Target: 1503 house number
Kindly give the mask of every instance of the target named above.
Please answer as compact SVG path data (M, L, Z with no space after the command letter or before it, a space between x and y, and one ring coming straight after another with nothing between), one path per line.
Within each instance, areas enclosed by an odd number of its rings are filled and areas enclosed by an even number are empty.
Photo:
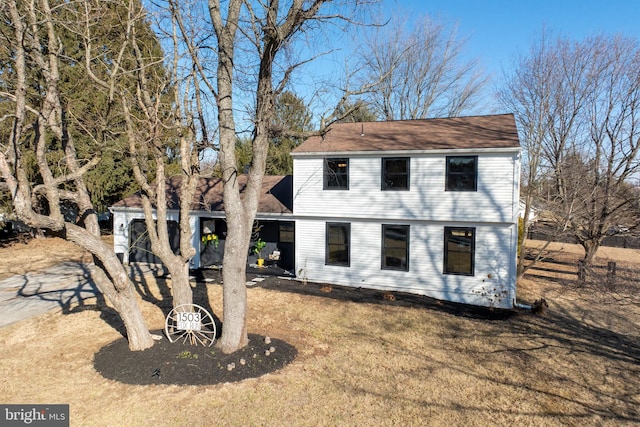
M201 331L201 313L195 312L177 312L177 329L184 330Z
M170 342L179 342L188 343L192 345L198 345L211 346L215 342L217 335L217 330L215 321L209 312L201 306L194 304L184 304L176 307L170 311L165 320L165 333Z

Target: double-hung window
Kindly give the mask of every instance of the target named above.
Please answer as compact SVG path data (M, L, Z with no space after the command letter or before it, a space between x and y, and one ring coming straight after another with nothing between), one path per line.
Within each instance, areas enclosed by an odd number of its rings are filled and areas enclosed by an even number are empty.
M381 190L409 190L409 183L410 161L409 157L397 157L395 158L382 158L382 175Z
M445 227L444 236L444 274L452 274L474 276L475 243L475 228L471 227Z
M398 270L409 271L409 236L410 229L408 225L390 225L382 224L382 269Z
M329 158L324 160L323 187L324 190L349 190L349 158Z
M326 246L325 265L346 266L350 265L350 223L326 223Z
M446 156L446 176L445 191L477 191L477 180L478 158L477 156Z

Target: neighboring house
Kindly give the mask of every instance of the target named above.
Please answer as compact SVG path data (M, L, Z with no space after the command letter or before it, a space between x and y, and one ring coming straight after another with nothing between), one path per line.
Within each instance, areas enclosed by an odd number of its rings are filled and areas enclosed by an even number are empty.
M322 137L309 138L292 152L294 168L293 209L296 223L295 270L298 277L312 281L349 286L408 292L456 302L510 308L516 301L516 259L520 161L520 147L514 116L501 115L419 120L336 124Z
M265 177L258 215L260 237L268 243L266 253L277 249L283 255L278 265L294 272L299 279L323 283L413 293L455 302L509 308L515 304L517 231L519 199L520 148L514 116L504 115L401 121L334 124L325 135L309 138L292 152L294 173L292 177ZM200 249L192 261L194 269L221 263L225 232L221 182L217 180L203 180L192 208L193 245ZM114 245L126 261L147 260L148 244L138 249L145 230L139 197L133 196L114 205ZM208 232L215 233L220 240L217 249L202 244L201 237ZM173 221L177 221L176 197L170 203ZM177 182L168 182L167 191L172 195L179 186Z
M538 210L535 206L530 206L529 210L529 214L527 219L527 223L530 224L535 223L538 217ZM518 213L519 217L524 218L526 208L526 204L525 200L521 199L520 198L519 205L519 211Z

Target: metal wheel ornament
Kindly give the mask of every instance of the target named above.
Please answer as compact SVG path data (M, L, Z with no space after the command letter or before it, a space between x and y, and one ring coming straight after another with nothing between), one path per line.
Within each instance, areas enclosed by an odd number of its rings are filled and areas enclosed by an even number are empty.
M207 347L214 344L216 337L216 326L214 320L207 310L200 306L195 304L184 304L174 308L167 316L165 323L165 333L169 341L172 343L182 340L183 344L188 342L192 345L196 345L200 344Z

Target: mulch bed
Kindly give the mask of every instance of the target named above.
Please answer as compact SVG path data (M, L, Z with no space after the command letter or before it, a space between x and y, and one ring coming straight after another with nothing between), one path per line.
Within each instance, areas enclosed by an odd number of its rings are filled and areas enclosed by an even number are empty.
M102 348L94 357L94 368L106 378L129 384L143 385L154 384L207 385L240 381L249 378L255 378L280 369L295 359L298 351L295 347L281 340L273 338L265 341L266 337L250 333L248 345L235 353L225 354L215 347L194 346L187 343L178 342L172 343L165 337L149 349L138 352L130 352L126 338L119 339ZM156 334L163 334L157 330Z

